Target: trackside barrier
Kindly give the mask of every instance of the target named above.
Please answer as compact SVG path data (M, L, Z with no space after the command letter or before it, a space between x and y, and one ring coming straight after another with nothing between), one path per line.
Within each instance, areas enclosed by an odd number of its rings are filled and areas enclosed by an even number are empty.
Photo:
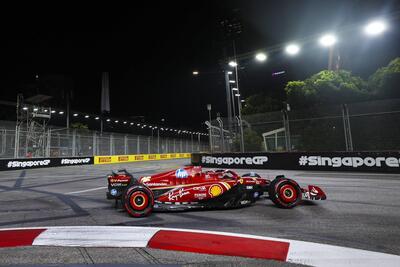
M223 153L217 154L197 153L193 153L191 159L193 165L200 165L205 167L218 168L268 169L304 170L317 171L340 171L367 172L400 173L400 152L301 152L263 153Z
M0 171L12 170L27 169L39 168L56 167L68 166L83 165L92 165L94 161L94 157L66 157L62 158L42 158L20 159L0 159Z
M94 164L103 164L124 163L132 162L145 161L158 160L179 159L190 158L192 154L188 153L171 153L169 154L147 154L125 155L121 155L99 156L95 156L94 159Z
M99 156L89 157L74 157L52 158L41 158L19 159L0 159L0 171L14 170L39 168L58 167L66 166L85 165L102 164L123 163L145 161L157 160L180 159L190 158L192 154L188 153L172 153L168 154L148 154L126 155Z

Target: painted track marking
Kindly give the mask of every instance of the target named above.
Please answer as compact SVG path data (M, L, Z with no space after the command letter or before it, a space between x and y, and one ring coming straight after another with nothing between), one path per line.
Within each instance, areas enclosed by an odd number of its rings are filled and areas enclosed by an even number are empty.
M102 187L99 187L90 189L77 191L64 193L65 194L67 195L76 194L87 192L99 190L108 188L105 186Z
M0 229L0 237L3 241L3 247L26 245L41 246L92 247L142 247L181 251L188 251L208 254L238 256L254 258L272 259L315 266L329 266L333 267L344 266L361 266L365 267L380 266L399 266L400 256L389 254L350 248L294 240L234 233L184 229L150 227L104 226L68 226L64 227L20 228ZM23 238L14 238L16 232ZM256 244L263 248L255 248ZM246 242L249 249L244 245Z

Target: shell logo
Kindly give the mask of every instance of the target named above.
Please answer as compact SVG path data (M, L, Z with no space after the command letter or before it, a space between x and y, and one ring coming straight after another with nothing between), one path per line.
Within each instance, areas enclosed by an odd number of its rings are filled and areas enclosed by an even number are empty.
M217 184L213 185L212 185L209 190L209 194L213 197L214 197L218 196L222 194L223 190L221 186Z

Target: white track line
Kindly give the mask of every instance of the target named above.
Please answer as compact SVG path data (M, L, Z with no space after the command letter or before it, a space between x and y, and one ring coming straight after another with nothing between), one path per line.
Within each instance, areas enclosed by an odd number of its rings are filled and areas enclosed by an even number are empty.
M73 194L77 194L87 192L99 190L108 188L105 186L102 187L99 187L90 189L77 191L64 193L64 194L68 195Z

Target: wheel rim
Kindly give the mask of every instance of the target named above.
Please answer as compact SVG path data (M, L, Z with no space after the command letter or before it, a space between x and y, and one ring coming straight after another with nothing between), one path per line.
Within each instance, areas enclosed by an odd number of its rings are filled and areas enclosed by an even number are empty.
M296 188L293 185L287 184L280 188L279 193L280 198L283 202L288 203L295 201L297 198L297 192Z
M148 196L144 192L138 191L131 194L130 199L130 203L131 207L135 210L143 210L147 207L148 201Z

